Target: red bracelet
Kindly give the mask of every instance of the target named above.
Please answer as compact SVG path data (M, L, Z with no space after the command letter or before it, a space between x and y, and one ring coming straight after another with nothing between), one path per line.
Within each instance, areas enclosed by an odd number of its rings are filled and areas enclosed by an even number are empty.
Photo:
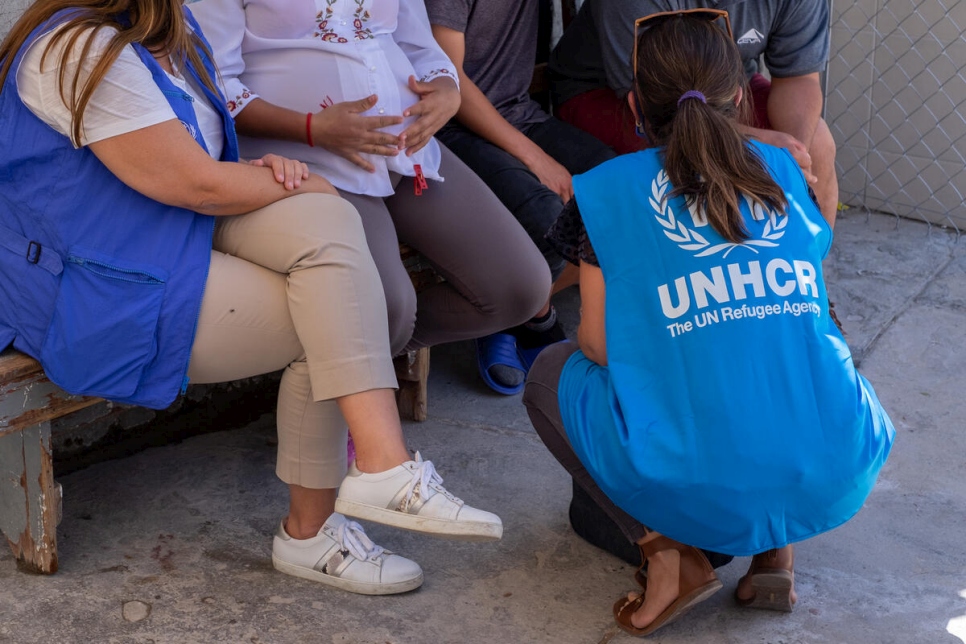
M306 135L307 143L310 147L314 147L311 128L311 123L313 114L310 111L306 116Z

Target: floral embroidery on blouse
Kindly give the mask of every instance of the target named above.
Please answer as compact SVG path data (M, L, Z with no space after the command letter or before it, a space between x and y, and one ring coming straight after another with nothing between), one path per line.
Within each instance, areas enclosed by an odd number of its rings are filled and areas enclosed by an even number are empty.
M341 0L325 0L327 7L316 15L316 30L312 35L326 42L345 43L349 42L348 32L341 36L336 28L334 5ZM352 25L352 37L355 42L374 38L372 31L365 24L371 20L371 13L365 6L373 0L353 0L356 7L353 13L354 17Z
M363 40L373 38L373 34L369 28L364 26L371 18L370 12L364 7L366 0L355 0L357 7L354 13L355 18L353 24L355 31L355 40Z
M317 28L313 35L318 38L326 42L332 42L345 43L349 41L346 38L339 36L334 27L330 27L329 23L334 17L333 5L340 0L326 0L326 8L316 15L316 24Z
M233 116L254 96L251 91L246 88L241 91L241 93L235 96L235 98L227 101L227 107L229 111Z
M432 70L420 78L420 82L428 82L436 78L445 76L458 81L457 77L455 73L446 68L441 68Z

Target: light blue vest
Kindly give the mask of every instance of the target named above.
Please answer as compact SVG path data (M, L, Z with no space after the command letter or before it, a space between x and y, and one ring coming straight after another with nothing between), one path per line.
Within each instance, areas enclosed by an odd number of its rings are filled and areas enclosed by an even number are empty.
M749 555L798 541L840 525L860 510L892 445L894 429L870 385L856 372L847 346L829 316L821 263L831 243L831 231L810 198L799 168L785 150L752 143L788 199L787 217L741 205L749 237L742 245L726 242L699 214L690 212L683 197L665 199L671 189L657 149L623 156L574 179L575 196L605 279L608 368L598 366L578 351L566 365L560 382L559 399L564 423L574 449L604 492L619 506L646 525L684 543L734 555Z
M0 350L10 345L40 361L50 379L66 391L156 408L166 408L187 385L186 374L210 258L214 218L156 202L123 185L87 148L74 149L69 140L34 116L17 95L16 76L26 46L19 53L0 93L0 303ZM190 97L171 82L149 52L138 45L133 46L186 129L204 146ZM223 97L206 91L209 100L221 112L225 125L225 149L221 160L234 161L238 158L233 125ZM34 32L30 42L65 19L62 13ZM213 64L202 51L209 76L216 79ZM200 34L192 16L185 10L187 22ZM190 67L184 71L197 79L197 72Z

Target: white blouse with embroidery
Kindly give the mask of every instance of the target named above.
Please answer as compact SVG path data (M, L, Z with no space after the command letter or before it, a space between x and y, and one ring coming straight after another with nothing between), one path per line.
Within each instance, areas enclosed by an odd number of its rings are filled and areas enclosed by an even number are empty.
M379 102L366 115L399 115L420 100L408 87L409 75L425 82L444 75L458 81L452 64L433 39L423 0L197 0L188 4L211 45L227 90L228 106L235 116L254 98L259 97L277 105L301 112L315 112L339 102L359 100L377 93ZM317 145L313 149L303 143L240 137L241 155L256 159L270 152L306 162L311 170L329 179L340 191L386 197L393 193L389 172L415 177L414 164L419 164L426 179L443 180L439 175L440 150L435 138L410 158L403 153L395 157L366 155L377 171L372 174ZM400 134L415 120L411 116L401 125L384 129L391 134Z

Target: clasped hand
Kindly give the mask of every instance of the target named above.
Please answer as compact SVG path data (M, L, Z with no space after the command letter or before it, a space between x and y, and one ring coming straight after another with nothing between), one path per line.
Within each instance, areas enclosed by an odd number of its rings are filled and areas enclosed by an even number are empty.
M417 81L414 76L409 76L409 88L420 97L418 102L403 112L404 117L416 116L416 120L400 135L402 147L406 149L406 155L410 156L426 145L435 134L459 109L461 100L458 87L452 78L443 76L434 79L428 82Z
M402 147L401 137L380 131L383 128L403 123L403 116L364 116L363 114L375 106L378 100L377 95L372 95L360 100L337 103L312 115L312 137L314 144L348 160L368 172L375 172L375 167L362 154L372 154L391 157L398 155Z
M812 159L805 144L790 134L772 130L759 130L755 133L755 137L768 144L778 147L786 148L791 154L800 167L808 184L813 185L818 181L817 177L812 171Z
M302 180L308 179L310 173L308 167L305 163L287 158L274 154L267 154L261 158L248 161L249 165L260 167L268 167L272 169L276 182L283 185L288 191L300 188Z
M379 102L376 94L360 100L337 103L314 114L311 122L313 143L346 159L368 172L375 172L375 166L362 155L372 154L390 157L398 155L404 148L407 155L411 155L426 145L432 137L459 109L460 97L457 85L450 77L440 77L428 82L420 82L410 75L409 88L419 96L419 102L405 110L402 116L387 115L365 116L364 114ZM384 128L400 124L409 116L415 117L415 121L399 136L380 131Z
M274 154L268 154L259 159L247 161L249 165L260 167L266 167L272 170L275 181L283 186L286 190L291 191L301 188L306 181L305 191L336 195L340 194L328 180L321 176L312 174L305 163L287 158Z

